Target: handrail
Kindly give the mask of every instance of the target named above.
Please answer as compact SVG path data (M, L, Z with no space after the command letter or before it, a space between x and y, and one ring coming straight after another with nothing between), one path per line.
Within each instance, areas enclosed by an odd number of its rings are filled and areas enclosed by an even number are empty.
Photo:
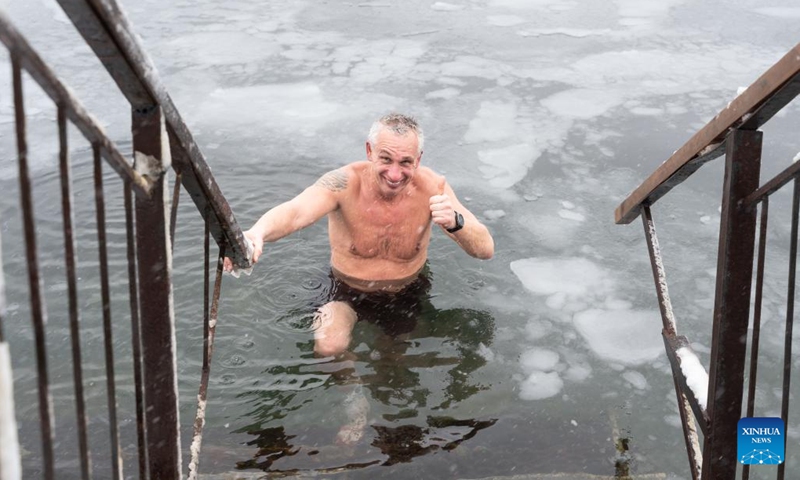
M747 417L754 416L769 210L769 196L790 182L794 183L789 254L783 360L783 383L781 393L781 419L788 425L790 394L798 232L800 218L800 162L796 162L760 185L763 137L760 127L800 94L800 44L798 44L699 131L654 172L620 204L615 213L617 223L628 223L638 216L642 218L663 325L662 335L671 367L692 478L735 478L739 462L728 454L736 449L737 422L742 416L743 396L747 390ZM687 338L678 335L669 297L661 253L656 236L650 206L704 164L724 152L725 159L720 216L715 293L708 372L691 351ZM742 479L749 479L749 466L743 458ZM745 386L746 360L750 355L749 386ZM780 463L776 477L781 480L785 477L785 463ZM751 298L756 249L758 253L755 268L755 299ZM703 448L700 452L697 422L703 435ZM748 346L750 319L752 306L752 337Z
M106 248L101 154L120 176L124 186L134 372L135 379L139 472L142 478L181 478L181 451L175 327L173 300L171 243L181 184L188 191L205 221L206 271L209 257L208 241L213 235L222 256L227 251L240 266L250 264L244 236L199 149L159 79L153 63L147 58L115 0L59 0L71 20L116 82L132 109L133 162L126 158L69 89L62 84L0 10L0 41L8 47L12 63L16 128L33 326L35 331L44 478L55 478L54 435L45 335L46 313L37 258L35 219L28 171L22 81L23 68L58 106L59 153L71 340L82 479L91 477L91 459L87 438L86 406L83 397L83 370L80 349L80 316L77 306L77 264L74 252L72 184L67 141L68 118L93 146L98 237L103 309L104 337L113 478L123 478L117 419L112 329L108 288L108 261ZM219 258L214 304L205 314L206 352L198 406L199 413L204 409L213 334L222 264ZM171 206L167 198L169 165L175 169L175 192ZM200 446L200 432L196 431L193 445ZM199 452L193 450L194 474Z
M615 220L617 224L628 224L640 215L642 205L651 205L674 187L682 182L705 163L723 154L724 141L733 129L756 130L800 93L800 42L708 123L661 165L615 209Z
M0 40L17 59L21 67L27 71L37 82L54 103L64 108L70 121L77 126L88 140L99 145L103 156L121 177L127 179L139 194L149 195L150 186L147 180L132 168L129 162L104 133L102 128L97 123L71 91L60 82L52 70L48 67L37 53L13 25L5 14L0 10Z
M192 198L198 210L203 217L210 215L212 235L220 246L227 245L234 262L243 267L250 267L250 259L244 236L229 205L222 194L201 151L163 85L153 63L137 39L130 24L115 0L58 0L59 4L108 71L134 109L144 109L160 105L166 122L174 169L181 174L181 182Z

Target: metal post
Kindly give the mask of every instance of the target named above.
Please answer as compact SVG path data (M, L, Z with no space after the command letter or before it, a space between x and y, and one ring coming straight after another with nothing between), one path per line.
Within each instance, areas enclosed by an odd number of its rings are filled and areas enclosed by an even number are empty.
M12 53L12 72L15 108L15 119L17 139L21 203L22 209L31 305L31 311L36 349L36 359L38 375L38 393L42 448L43 476L46 480L55 479L54 455L53 444L55 439L54 430L54 416L49 381L45 328L47 317L46 305L43 299L43 283L39 269L33 202L32 183L29 176L25 118L20 59Z
M170 241L167 172L170 166L170 154L163 114L158 106L133 109L132 122L135 169L153 183L149 198L141 195L136 195L136 237L141 325L143 352L147 437L147 449L150 479L177 479L181 477L181 461L177 380L176 344L172 286L172 258Z
M93 143L95 197L100 271L104 343L106 366L106 385L109 414L110 440L113 480L118 480L123 477L122 472L122 460L119 442L114 359L113 346L113 336L110 297L110 287L107 246L105 207L105 199L103 185L102 161L99 143Z
M62 199L63 222L68 301L70 336L72 348L73 374L75 390L76 416L81 467L81 478L85 480L91 479L91 462L88 444L87 420L83 380L80 334L80 318L77 294L77 263L72 204L73 202L71 172L67 141L67 121L65 109L59 105L57 117L59 133L60 153L59 158Z
M790 403L791 387L793 328L795 307L797 258L798 250L798 224L800 220L800 179L795 177L793 191L791 234L788 282L786 321L785 325L782 392L781 417L785 425L789 424L788 420ZM786 463L785 461L778 466L778 480L783 480L785 476ZM784 448L788 443L784 437Z
M762 133L758 131L733 130L727 139L726 156L718 255L717 275L709 377L708 410L710 421L709 432L705 439L703 456L704 460L702 478L735 478L737 465L736 455L737 423L741 417L749 310L756 228L756 211L745 207L741 201L758 188L761 155Z

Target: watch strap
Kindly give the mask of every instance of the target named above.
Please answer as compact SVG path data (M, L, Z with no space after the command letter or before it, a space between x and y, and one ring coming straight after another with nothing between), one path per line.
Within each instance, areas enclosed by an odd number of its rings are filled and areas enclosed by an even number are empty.
M447 228L446 231L449 233L454 233L462 229L464 225L464 222L463 215L456 211L455 214L455 226L451 228Z

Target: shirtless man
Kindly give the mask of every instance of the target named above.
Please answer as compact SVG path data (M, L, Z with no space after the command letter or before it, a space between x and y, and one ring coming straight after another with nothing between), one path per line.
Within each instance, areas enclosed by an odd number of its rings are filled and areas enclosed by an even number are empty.
M426 262L432 224L436 224L468 254L479 259L490 259L494 252L494 242L488 229L460 202L444 178L428 168L420 165L424 138L422 130L412 118L397 114L390 114L375 122L371 128L366 146L367 160L353 163L327 173L293 199L269 210L244 235L254 243L253 262L257 262L263 251L264 242L273 242L310 225L327 215L333 276L350 290L367 294L400 294L417 280ZM320 356L336 355L345 351L349 345L357 314L350 302L333 299L318 310L315 321L315 352ZM224 266L229 272L233 266L227 258Z

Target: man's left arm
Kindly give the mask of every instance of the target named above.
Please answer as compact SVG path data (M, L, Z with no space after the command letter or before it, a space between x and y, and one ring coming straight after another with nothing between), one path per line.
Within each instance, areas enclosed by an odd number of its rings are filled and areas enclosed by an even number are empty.
M433 222L437 224L466 252L473 257L481 259L491 259L494 252L494 241L487 227L480 222L467 208L462 205L452 189L443 177L439 186L440 195L435 195L430 198L430 205Z

